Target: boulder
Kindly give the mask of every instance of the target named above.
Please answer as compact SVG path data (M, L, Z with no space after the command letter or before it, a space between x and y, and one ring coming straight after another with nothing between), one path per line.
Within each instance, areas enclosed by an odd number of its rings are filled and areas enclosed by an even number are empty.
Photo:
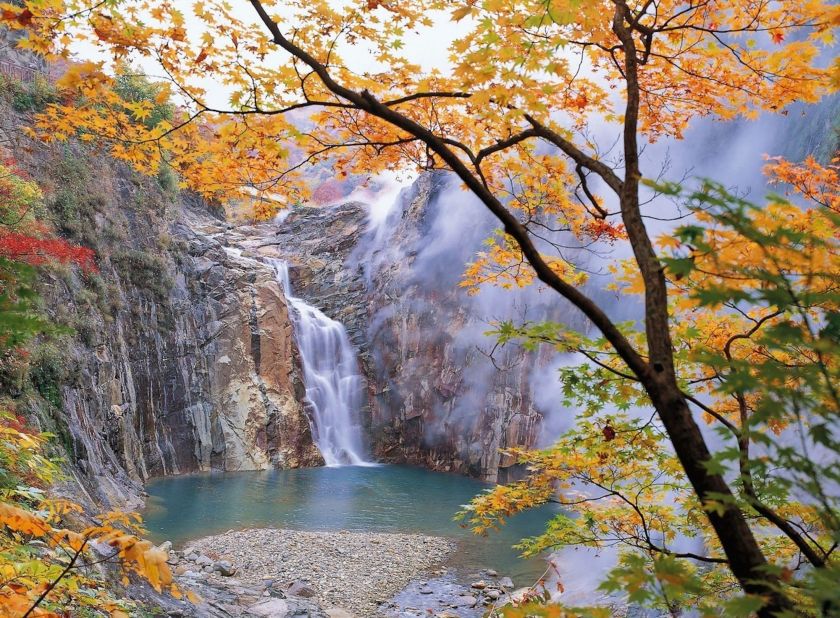
M236 570L230 562L225 560L216 562L213 566L213 570L219 573L223 576L228 577L233 576L236 572Z
M458 605L469 607L471 608L476 606L478 602L477 597L469 595L465 595L458 598Z

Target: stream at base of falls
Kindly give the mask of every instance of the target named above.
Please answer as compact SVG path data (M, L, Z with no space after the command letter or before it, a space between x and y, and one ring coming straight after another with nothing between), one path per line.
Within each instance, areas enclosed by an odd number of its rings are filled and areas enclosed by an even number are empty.
M235 529L256 528L281 528L322 531L394 532L448 537L456 541L458 548L446 562L453 572L470 577L482 569L493 569L512 578L517 586L531 585L545 571L545 561L538 558L523 560L511 546L524 537L538 534L557 510L553 504L514 516L500 531L478 538L452 518L471 498L490 486L473 479L406 466L382 465L373 467L353 466L185 475L154 480L146 488L150 495L144 515L146 527L154 541L170 540L178 547L191 540Z

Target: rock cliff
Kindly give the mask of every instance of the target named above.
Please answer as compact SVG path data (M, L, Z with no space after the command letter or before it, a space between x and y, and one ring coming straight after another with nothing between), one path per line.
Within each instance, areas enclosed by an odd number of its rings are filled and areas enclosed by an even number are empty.
M540 358L511 348L487 356L493 340L483 335L489 320L498 317L499 298L474 300L457 285L464 265L493 226L479 210L457 203L446 176L425 175L404 191L381 228L370 228L365 205L351 202L328 208L299 208L282 221L236 228L227 239L250 256L280 257L290 262L294 292L347 326L369 384L370 402L364 414L374 453L382 460L407 463L494 480L509 478L514 461L500 454L500 448L535 445L539 437L542 417L532 401L529 374ZM460 211L451 231L439 229L442 211ZM449 232L459 236L453 248L440 243ZM469 219L463 230L457 227Z
M210 205L179 191L167 177L143 178L90 149L75 145L47 146L28 141L15 129L26 118L7 101L0 109L0 142L45 189L47 208L63 237L96 250L99 273L88 275L60 267L45 274L42 288L50 318L73 331L42 338L22 380L0 375L4 394L35 413L44 427L59 435L73 465L70 469L95 503L136 505L144 482L151 477L207 470L238 470L316 465L323 462L312 440L293 327L282 291L266 256L288 260L296 293L346 326L368 381L369 401L363 414L373 453L380 459L472 475L489 480L504 479L512 462L499 454L502 447L534 445L542 420L530 396L529 371L539 359L508 349L490 359L484 353L493 342L481 335L494 315L457 287L461 267L493 225L472 221L455 233L463 235L454 253L439 245L449 232L440 228L441 212L453 207L444 176L425 175L403 193L383 225L372 229L367 206L352 202L329 208L297 208L284 220L252 225L226 223Z
M292 327L283 294L269 265L241 257L237 251L225 248L226 223L214 217L210 208L195 197L162 187L159 179L141 177L87 149L74 146L48 147L28 142L13 129L20 117L6 107L0 115L0 140L13 143L18 162L45 190L47 208L65 237L96 250L99 273L85 274L62 266L45 273L40 289L51 320L69 329L38 340L28 366L13 376L10 367L2 367L2 392L20 409L33 411L44 427L59 436L73 465L69 468L94 503L117 505L137 505L143 482L151 477L205 470L240 470L317 465L323 462L311 438Z

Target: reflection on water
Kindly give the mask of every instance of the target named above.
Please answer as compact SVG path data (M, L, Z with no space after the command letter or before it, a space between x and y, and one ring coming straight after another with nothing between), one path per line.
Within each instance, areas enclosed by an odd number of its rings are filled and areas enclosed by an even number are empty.
M339 530L416 533L451 537L459 541L459 548L451 564L466 574L482 568L492 568L512 577L517 584L528 584L542 573L544 566L541 560L521 560L511 546L520 539L539 532L555 510L550 506L524 513L514 518L499 532L480 539L461 527L451 518L471 497L485 489L486 485L472 479L404 466L381 466L377 467L340 467L192 475L154 480L147 488L150 496L144 517L153 540L170 540L178 546L191 539L244 527L279 527L310 530Z

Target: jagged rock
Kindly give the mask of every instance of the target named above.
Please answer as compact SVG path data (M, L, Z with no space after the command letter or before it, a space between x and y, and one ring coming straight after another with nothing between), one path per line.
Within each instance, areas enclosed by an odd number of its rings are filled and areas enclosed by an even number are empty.
M507 350L504 364L512 368L501 372L476 348L475 341L464 339L464 333L485 331L488 317L471 308L469 298L458 284L461 265L472 258L471 240L466 238L457 251L441 253L438 268L445 262L446 272L430 271L426 248L437 243L434 219L439 209L463 206L438 203L446 182L438 175L424 175L412 186L381 228L365 233L366 209L354 202L330 208L296 208L283 223L239 230L249 237L243 246L266 256L280 256L290 263L294 292L344 324L356 348L369 383L370 405L364 412L376 455L381 459L472 475L491 481L512 478L516 461L499 453L503 448L534 445L543 419L532 403L529 376L538 359L524 352ZM274 241L267 241L266 227L273 228Z

